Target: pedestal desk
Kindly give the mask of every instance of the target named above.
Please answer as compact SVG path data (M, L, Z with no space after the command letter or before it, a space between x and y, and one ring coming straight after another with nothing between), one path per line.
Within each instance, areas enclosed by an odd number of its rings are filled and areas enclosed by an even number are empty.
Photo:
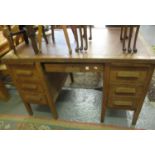
M64 84L69 72L100 72L103 76L103 91L104 89L102 106L101 121L104 121L105 113L107 108L121 109L128 110L133 110L134 112L132 124L135 125L142 107L144 99L148 90L155 65L155 54L151 51L141 35L140 34L137 43L138 52L133 54L123 53L122 49L122 45L119 39L120 33L120 28L109 28L107 29L93 29L93 40L89 42L89 47L87 52L83 52L76 53L74 50L71 56L69 53L62 33L56 34L56 41L55 46L52 42L51 36L49 36L49 43L47 46L43 41L42 49L42 53L38 55L35 55L32 47L24 44L19 45L17 49L17 55L15 55L13 51L10 51L2 60L7 66L14 83L22 98L29 114L33 114L30 103L43 104L49 105L54 118L58 118L55 102L58 96L60 91ZM75 44L71 35L71 45L75 50Z

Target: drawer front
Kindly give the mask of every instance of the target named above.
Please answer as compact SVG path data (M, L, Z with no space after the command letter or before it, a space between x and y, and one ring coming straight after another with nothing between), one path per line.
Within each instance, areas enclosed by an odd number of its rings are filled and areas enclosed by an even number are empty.
M27 91L31 92L35 91L33 92L44 92L43 87L42 88L41 84L37 83L36 82L32 83L21 82L19 85L19 89L23 91Z
M38 80L39 79L38 76L37 72L34 66L35 65L14 65L12 66L11 67L12 71L14 75L14 78L18 80L23 79L21 80L29 79Z
M112 97L126 96L133 97L139 97L142 93L143 95L143 88L144 90L143 86L125 85L127 84L120 84L118 85L110 85L110 92L109 96Z
M135 109L137 106L138 98L130 97L122 96L120 97L113 97L109 98L108 105L109 107L113 108L128 109Z
M29 102L39 104L47 104L47 101L46 96L40 93L35 93L31 92L33 93L27 93L29 92L22 91L21 94L25 102Z
M134 82L134 84L138 82L139 83L144 83L146 81L147 75L147 74L149 70L148 68L138 67L131 68L129 67L112 67L110 73L110 80L111 84L113 82L124 83L128 83L133 84Z
M46 64L44 65L46 72L99 72L103 71L103 65L97 64Z

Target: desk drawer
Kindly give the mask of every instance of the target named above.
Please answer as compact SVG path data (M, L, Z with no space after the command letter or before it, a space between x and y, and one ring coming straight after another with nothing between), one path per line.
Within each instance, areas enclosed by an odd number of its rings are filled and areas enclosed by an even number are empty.
M47 72L99 72L103 71L103 65L97 64L44 64L45 70Z
M21 94L25 102L29 102L39 104L47 104L47 101L46 96L40 93L35 93L31 92L21 91Z
M132 67L111 67L110 76L110 82L127 83L133 84L140 83L144 83L146 81L147 75L147 74L149 70L148 68L138 67L130 68Z
M33 64L25 65L19 64L21 65L14 65L10 67L9 65L10 69L11 68L15 79L24 79L22 80L27 79L32 79L36 80L39 79L38 76L37 71L34 66Z
M27 91L34 92L32 91L37 92L43 92L44 91L42 85L36 82L32 83L20 82L19 87L20 89L24 91Z
M110 97L108 102L108 106L112 108L117 108L120 109L118 108L123 109L135 109L137 107L138 99L140 98L131 97L122 96L118 97Z
M112 97L126 96L133 97L139 97L142 93L143 95L143 88L144 90L143 86L137 86L124 84L120 84L118 85L110 85L110 92L109 96Z

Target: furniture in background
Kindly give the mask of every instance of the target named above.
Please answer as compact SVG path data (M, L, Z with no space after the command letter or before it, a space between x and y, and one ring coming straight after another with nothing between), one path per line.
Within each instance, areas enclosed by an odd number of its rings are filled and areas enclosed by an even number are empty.
M53 47L51 44L48 44L48 53L46 47L42 45L42 52L38 55L34 55L31 46L27 47L24 43L16 49L18 54L16 56L12 50L6 55L5 55L2 60L7 66L14 83L22 98L26 108L30 115L33 114L31 106L32 103L47 105L49 106L53 116L55 119L58 118L58 115L56 107L56 101L61 89L62 88L69 73L80 72L97 72L103 75L103 97L101 113L101 121L104 122L105 115L107 108L130 110L134 112L132 124L135 125L136 123L144 101L155 66L155 54L150 50L148 48L142 39L142 37L138 37L137 46L139 50L138 54L131 54L126 57L126 54L122 53L120 40L117 38L120 34L120 28L109 28L108 30L106 29L97 30L97 33L93 32L95 37L100 39L100 41L94 39L93 45L90 43L89 52L84 54L79 54L75 52L74 54L70 55L64 46ZM115 45L113 42L115 39ZM135 33L133 31L133 36Z
M65 41L66 41L69 53L70 54L72 54L72 49L71 48L70 41L67 30L67 26L65 25L60 25L59 28L61 28L63 31L65 37ZM54 30L56 25L51 25L51 31L52 39L53 43L55 43L55 39ZM40 29L39 34L39 38L41 38L42 34L41 28L38 29ZM39 44L41 48L41 39L39 39Z
M80 51L87 50L88 48L88 34L87 30L88 32L88 26L89 28L89 33L90 37L89 35L89 40L92 40L92 26L90 25L70 25L71 28L73 32L75 40L76 40L76 46L77 44L76 49L77 53L80 49ZM78 33L78 29L79 31L79 36ZM85 48L84 46L85 44Z
M123 48L122 46L123 51L127 51L126 50L130 53L133 51L135 54L137 51L136 44L139 31L140 25L123 25L125 26L121 26L121 30L120 39L122 42L122 44ZM132 39L133 41L133 47L132 49L131 45ZM127 48L126 46L126 40L128 40ZM135 28L135 33L133 33L133 32ZM134 41L132 38L134 37Z

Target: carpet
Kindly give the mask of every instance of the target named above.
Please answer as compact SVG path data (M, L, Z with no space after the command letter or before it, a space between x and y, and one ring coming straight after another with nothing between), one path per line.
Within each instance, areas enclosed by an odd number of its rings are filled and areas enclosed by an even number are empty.
M0 115L0 130L129 130L133 128L128 128L116 126L99 124L91 123L86 123L76 122L70 121L58 120L43 118L34 117L30 116L18 115Z

